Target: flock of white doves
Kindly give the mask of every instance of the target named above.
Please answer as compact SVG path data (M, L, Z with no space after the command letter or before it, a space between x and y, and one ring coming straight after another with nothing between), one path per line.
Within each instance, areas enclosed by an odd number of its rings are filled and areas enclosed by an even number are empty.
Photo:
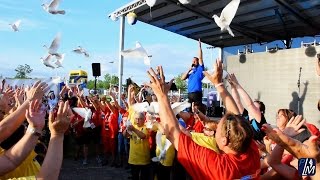
M214 14L212 17L217 25L221 28L221 31L228 31L229 34L234 37L234 34L229 26L231 23L236 13L240 3L240 0L232 0L222 11L220 17ZM64 59L65 54L58 53L58 49L60 45L60 38L62 34L58 33L52 42L49 48L45 44L44 47L49 51L45 57L41 57L41 61L44 65L53 69L57 68L62 67L62 63ZM132 49L124 50L120 53L124 56L135 58L144 58L144 64L150 66L150 57L147 53L145 49L143 48L139 42L137 42L136 47ZM59 10L58 7L61 0L53 0L47 4L42 4L43 9L47 12L54 15L60 14L63 15L66 13L65 10ZM79 46L73 50L73 52L84 55L85 57L89 57L88 53L83 47ZM22 20L18 20L10 25L14 32L19 31L19 27ZM156 3L156 0L146 0L147 5L152 6ZM193 0L178 0L183 4L189 4ZM55 57L55 61L50 60L53 57Z
M63 67L62 65L63 59L64 61L65 54L58 53L59 45L60 47L60 41L61 35L59 32L55 37L50 46L49 47L45 45L43 47L47 49L47 55L44 56L46 57L41 57L40 59L41 61L45 66L53 69ZM59 10L58 8L60 1L61 0L52 0L50 3L41 5L46 12L55 15L59 14L63 15L66 13L65 10ZM79 54L83 54L85 57L89 57L88 53L85 49L80 46L79 46L71 51ZM21 23L20 19L11 24L9 24L14 32L18 32L19 31L19 27ZM52 57L55 57L55 60L52 59Z

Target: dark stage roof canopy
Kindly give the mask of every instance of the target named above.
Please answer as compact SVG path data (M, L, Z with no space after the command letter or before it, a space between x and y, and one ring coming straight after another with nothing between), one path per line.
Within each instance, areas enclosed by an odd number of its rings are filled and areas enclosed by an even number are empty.
M230 26L234 33L235 37L230 36L227 32L221 32L219 27L215 23L212 17L216 13L219 17L222 10L231 0L193 0L194 4L183 5L177 0L158 0L154 7L151 8L151 15L150 9L145 0L135 0L109 14L118 17L126 14L130 12L136 12L138 20L146 23L195 40L199 39L203 42L216 47L225 47L248 44L270 42L277 40L289 40L296 37L314 36L320 33L320 0L241 0L238 10Z

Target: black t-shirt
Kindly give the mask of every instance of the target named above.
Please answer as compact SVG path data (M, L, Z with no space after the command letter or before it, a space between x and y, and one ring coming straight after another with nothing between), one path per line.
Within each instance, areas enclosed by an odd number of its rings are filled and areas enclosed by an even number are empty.
M261 114L261 119L260 123L255 119L253 119L249 120L249 115L247 110L245 108L242 114L243 117L250 122L250 124L253 130L254 139L259 141L263 141L263 137L266 135L261 129L262 125L266 123L267 123L267 122L263 114Z

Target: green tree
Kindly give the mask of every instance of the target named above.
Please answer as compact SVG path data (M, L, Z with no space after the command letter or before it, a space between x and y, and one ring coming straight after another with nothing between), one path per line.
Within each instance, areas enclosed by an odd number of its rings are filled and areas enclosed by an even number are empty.
M15 75L15 78L24 79L26 79L30 77L26 76L31 73L33 70L28 64L24 64L26 65L20 65L14 70L18 73Z
M175 79L175 83L177 87L177 88L181 90L181 92L185 92L187 88L187 84L186 81L181 79L181 78L183 74L182 72L181 74L176 77Z
M119 81L119 78L117 76L113 75L111 75L107 73L107 74L104 75L104 79L102 80L97 80L97 85L96 83L97 89L109 89L110 87L110 85L118 85ZM87 84L87 88L90 89L94 89L94 80L89 80Z
M110 85L118 85L119 83L119 78L117 76L113 75L111 75L107 73L107 74L104 75L104 84L105 82L104 87L105 89L109 89L110 87Z
M90 89L94 89L94 80L89 80L87 83L87 88Z

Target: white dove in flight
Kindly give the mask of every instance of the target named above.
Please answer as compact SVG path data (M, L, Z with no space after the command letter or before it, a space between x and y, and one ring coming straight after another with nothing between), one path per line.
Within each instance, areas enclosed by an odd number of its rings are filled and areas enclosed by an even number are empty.
M191 105L188 101L184 101L182 102L176 102L171 105L172 111L173 109L174 115L180 114L179 113L187 108L191 107Z
M150 57L152 56L149 56L147 52L142 46L139 42L136 42L136 47L132 49L129 49L121 51L121 55L125 57L134 58L143 58L144 60L144 64L148 66L150 66L151 62Z
M47 67L54 69L56 68L50 63L51 56L53 55L49 54L44 58L42 56L40 59L43 64Z
M54 56L61 58L61 54L60 54L57 52L60 45L61 34L59 33L58 33L52 42L49 48L46 45L42 46L48 49L48 53Z
M221 31L225 31L227 30L230 35L234 37L234 35L230 27L229 27L236 13L240 3L240 0L232 0L222 11L220 17L219 17L216 15L211 16L213 17L215 22L221 29Z
M89 54L88 53L83 47L79 46L78 47L72 50L74 52L78 54L82 54L86 57L89 57Z
M148 102L145 102L141 103L135 103L133 106L134 111L137 112L144 112L155 113L159 113L159 106L157 102L152 102L149 106L149 103Z
M15 32L19 31L19 28L21 21L22 20L18 20L16 21L12 24L9 24L13 30Z
M65 14L65 10L57 10L60 2L60 0L53 0L48 4L42 4L43 9L47 12L51 14L57 15L55 14L60 14L64 15Z
M56 62L54 63L58 66L56 68L64 67L62 65L62 63L65 57L65 53L60 56L62 57L56 57Z
M159 113L159 106L158 102L152 102L151 101L150 106L148 102L144 102L142 103L137 103L133 105L133 107L134 111L139 112ZM185 109L191 107L191 104L189 102L185 101L183 102L176 102L171 105L171 107L175 115L176 115Z
M78 46L78 47L72 50L74 52L80 54L82 54L84 49L80 46Z
M86 128L91 127L90 118L91 120L92 113L91 109L87 108L72 108L73 110L83 118L84 118L84 123L83 127Z

